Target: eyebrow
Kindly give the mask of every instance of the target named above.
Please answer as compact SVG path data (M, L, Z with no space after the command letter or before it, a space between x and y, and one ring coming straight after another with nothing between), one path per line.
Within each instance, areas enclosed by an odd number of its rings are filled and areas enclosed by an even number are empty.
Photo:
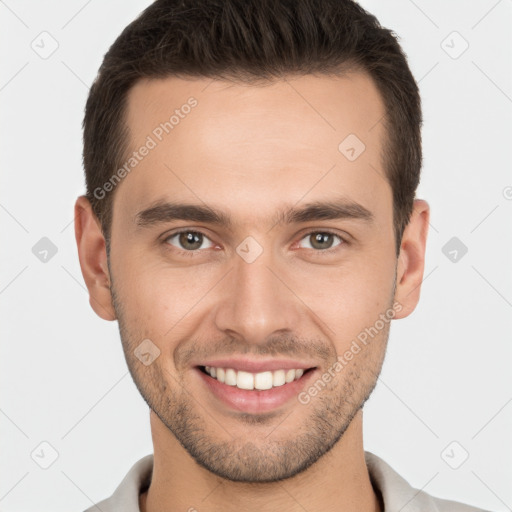
M139 212L135 216L136 227L145 228L178 220L207 223L232 228L234 223L230 216L224 212L203 204L160 201ZM310 202L299 208L293 206L281 209L273 219L275 225L303 223L311 221L349 219L360 220L370 224L375 220L372 212L362 205L351 200L340 199L338 200Z

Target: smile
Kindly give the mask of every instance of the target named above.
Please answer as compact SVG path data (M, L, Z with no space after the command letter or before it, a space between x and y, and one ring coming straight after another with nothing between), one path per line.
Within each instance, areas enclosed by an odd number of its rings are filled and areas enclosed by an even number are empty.
M287 384L299 379L308 370L300 369L280 369L272 371L266 371L255 373L239 370L238 371L232 368L225 368L208 366L204 366L200 368L211 377L224 384L236 387L243 390L267 390Z

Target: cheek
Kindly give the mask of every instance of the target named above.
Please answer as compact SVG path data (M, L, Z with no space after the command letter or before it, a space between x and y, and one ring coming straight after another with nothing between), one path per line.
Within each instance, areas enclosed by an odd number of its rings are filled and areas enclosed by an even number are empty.
M394 277L394 265L376 259L362 257L351 261L346 264L342 263L339 267L333 266L328 268L312 267L309 273L296 274L293 279L294 289L304 302L335 334L330 334L342 346L349 343L364 329L373 325L381 313L385 313L392 305L392 296Z
M170 268L161 264L152 265L142 261L134 261L131 265L126 257L124 262L118 267L118 281L122 281L119 294L128 320L133 327L143 328L157 338L167 335L176 326L182 326L186 324L188 318L194 316L194 308L202 297L206 296L215 282L213 274L207 275L196 267L182 268Z

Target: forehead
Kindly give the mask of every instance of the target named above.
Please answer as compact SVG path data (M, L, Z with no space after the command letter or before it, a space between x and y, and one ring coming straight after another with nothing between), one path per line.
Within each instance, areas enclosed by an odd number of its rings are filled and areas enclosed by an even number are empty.
M289 78L264 85L251 85L208 79L183 79L173 77L138 81L128 95L126 119L130 134L130 151L137 151L144 146L151 147L127 175L117 192L119 202L125 213L134 216L136 208L166 197L200 200L229 210L236 197L237 204L253 205L253 217L263 205L271 208L282 200L293 203L308 194L308 199L318 199L333 192L364 201L390 200L390 190L383 171L381 153L384 132L381 120L386 112L379 93L369 75L358 72L339 77L307 75Z

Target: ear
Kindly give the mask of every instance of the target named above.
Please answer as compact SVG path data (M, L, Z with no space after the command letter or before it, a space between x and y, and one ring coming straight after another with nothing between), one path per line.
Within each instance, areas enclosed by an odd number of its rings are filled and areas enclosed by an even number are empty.
M402 308L396 315L395 318L404 318L411 314L414 310L420 298L420 291L424 273L425 251L429 224L430 212L430 208L427 202L423 200L417 199L414 200L413 209L410 220L404 231L402 239L397 270L397 281L395 295L395 300L401 304Z
M89 301L92 308L102 319L115 321L116 317L112 302L110 287L110 277L108 269L105 240L102 232L100 223L93 211L90 203L86 196L81 196L76 200L74 221L75 235L82 274L89 292Z

